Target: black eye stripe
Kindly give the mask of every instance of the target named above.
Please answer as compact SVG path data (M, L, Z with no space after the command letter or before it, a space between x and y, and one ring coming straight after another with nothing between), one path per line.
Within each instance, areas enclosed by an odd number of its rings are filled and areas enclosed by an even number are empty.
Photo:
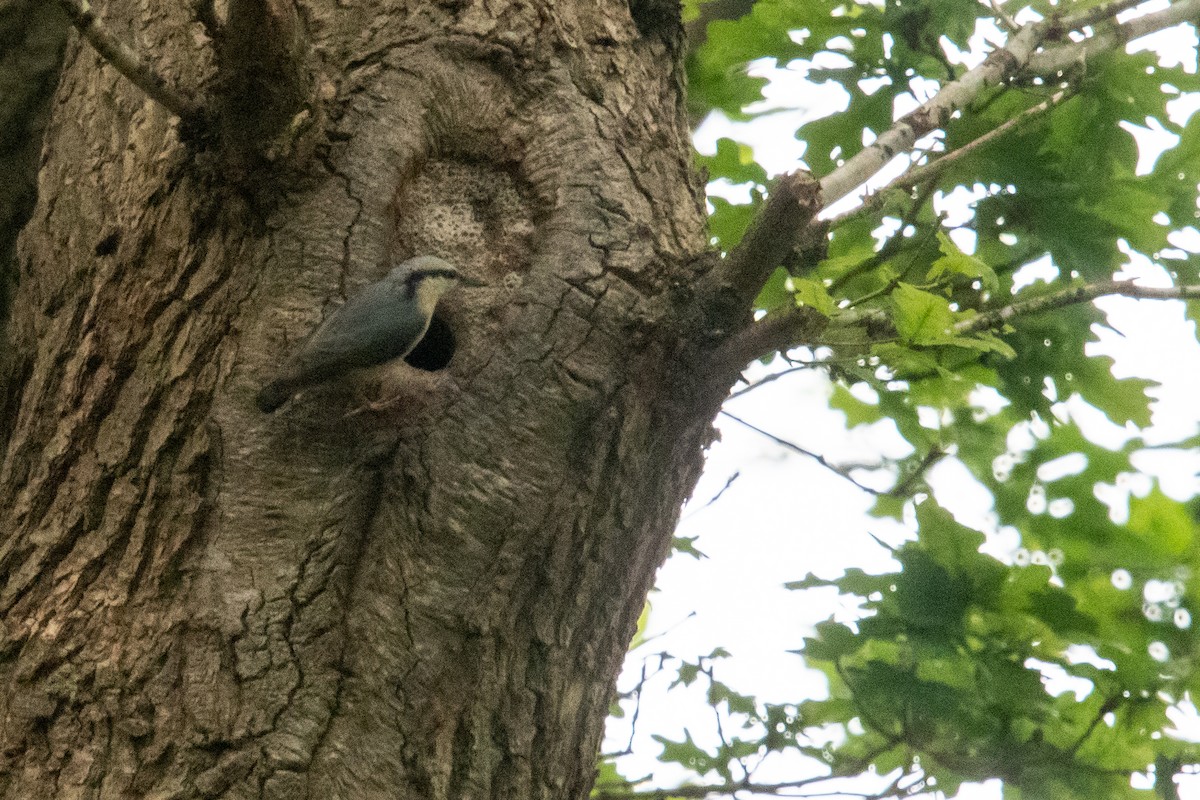
M427 268L413 271L406 278L406 283L413 284L423 279L434 277L442 277L450 279L458 279L458 273L456 270L444 268Z

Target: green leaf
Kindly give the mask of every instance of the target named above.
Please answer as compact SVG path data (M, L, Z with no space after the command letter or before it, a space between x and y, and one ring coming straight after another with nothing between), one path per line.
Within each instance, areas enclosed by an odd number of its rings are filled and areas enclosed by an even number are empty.
M1156 490L1144 498L1134 497L1130 499L1128 528L1147 546L1169 557L1177 558L1195 547L1195 522L1184 507Z
M999 281L995 272L990 266L980 259L962 252L954 243L945 232L938 230L937 236L942 257L934 262L927 275L927 280L934 281L946 274L956 274L980 280L983 289L994 292L999 287Z
M845 413L847 426L852 428L861 425L874 423L886 418L878 403L869 403L859 399L843 383L834 383L832 387L832 394L829 401L830 407Z
M724 178L735 184L750 182L764 186L767 182L767 172L755 161L753 151L749 146L727 138L720 138L717 142L717 150L713 156L697 156L698 164L708 170L709 180Z
M673 762L681 765L701 776L713 771L720 771L726 769L724 765L701 748L694 742L689 731L685 730L685 739L679 743L655 734L652 738L663 746L659 760L665 762Z
M830 295L821 281L808 279L793 278L792 283L795 289L794 293L797 304L810 307L827 317L831 317L836 313L837 309L834 299Z
M672 548L673 552L685 554L698 560L707 558L707 555L697 549L694 544L698 537L691 537L677 536L672 538Z
M922 290L902 282L891 294L895 312L894 323L902 340L910 344L923 345L946 343L950 338L949 331L954 322L954 316L947 299Z

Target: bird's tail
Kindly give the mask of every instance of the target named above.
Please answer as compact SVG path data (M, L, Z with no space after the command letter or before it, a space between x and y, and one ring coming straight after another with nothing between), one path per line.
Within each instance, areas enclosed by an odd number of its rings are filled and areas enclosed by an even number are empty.
M294 393L295 389L288 380L277 379L268 383L257 393L255 400L258 407L263 413L272 413L284 404Z

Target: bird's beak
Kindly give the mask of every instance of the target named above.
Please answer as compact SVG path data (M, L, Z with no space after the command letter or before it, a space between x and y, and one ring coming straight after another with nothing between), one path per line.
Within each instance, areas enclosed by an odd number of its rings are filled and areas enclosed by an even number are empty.
M483 287L488 285L486 282L471 276L460 274L459 282L465 286L474 287Z

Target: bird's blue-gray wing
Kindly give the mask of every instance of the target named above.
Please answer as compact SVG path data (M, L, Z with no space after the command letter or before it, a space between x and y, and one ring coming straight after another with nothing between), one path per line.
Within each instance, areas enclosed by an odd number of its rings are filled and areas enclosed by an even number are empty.
M328 318L294 356L293 365L307 383L321 381L353 369L372 366L403 356L413 348L428 325L413 302L404 298L399 287L378 283L368 287L348 301Z
M334 378L351 370L381 364L409 353L427 329L428 321L411 298L406 298L402 285L385 281L367 287L334 312L283 366L277 375L261 389L256 398L259 408L268 413L279 407L296 392L308 386Z

